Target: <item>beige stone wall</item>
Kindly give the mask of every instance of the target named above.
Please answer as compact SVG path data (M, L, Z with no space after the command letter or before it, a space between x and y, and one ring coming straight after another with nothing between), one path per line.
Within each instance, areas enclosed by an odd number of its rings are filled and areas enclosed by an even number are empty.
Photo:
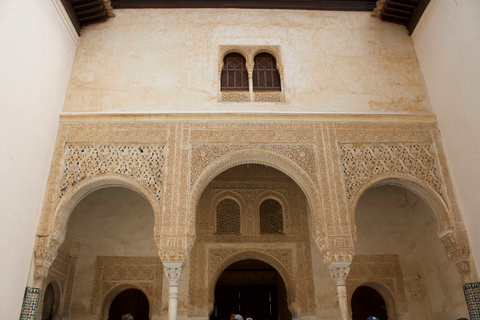
M68 18L62 19L61 14L67 16L60 1L29 1L21 0L13 2L2 2L0 17L0 65L0 201L1 205L0 214L0 301L1 319L18 319L26 286L32 286L33 273L29 278L29 272L37 225L39 218L57 133L60 113L63 107L71 70L76 49L75 37L69 31Z
M428 112L423 104L424 94L419 80L418 65L411 40L403 26L383 22L366 12L340 12L289 10L187 9L161 10L157 9L135 10L115 10L116 17L101 24L89 26L83 29L81 43L77 53L64 110L66 112L300 112L386 112L417 113ZM275 45L280 47L283 68L285 103L218 103L219 47L226 45Z
M393 287L397 286L396 299L400 304L397 312L400 319L435 319L444 320L468 317L468 313L461 289L462 281L452 262L447 260L444 248L436 233L435 225L431 211L426 204L411 192L399 187L388 186L374 188L365 192L358 204L356 212L356 219L358 239L356 245L356 255L397 255L400 267L403 284L397 279ZM402 306L402 296L407 298ZM382 272L377 271L380 281ZM358 275L352 271L352 278Z
M431 1L429 7L412 37L425 80L430 102L433 110L438 115L438 121L457 192L462 212L465 218L473 256L476 261L477 271L480 271L480 234L477 229L480 224L478 189L480 191L480 160L478 152L480 148L480 108L480 96L478 88L480 87L480 62L478 58L480 54L480 48L478 41L480 34L480 26L478 18L480 11L480 2L476 0L459 0L455 1L441 0Z

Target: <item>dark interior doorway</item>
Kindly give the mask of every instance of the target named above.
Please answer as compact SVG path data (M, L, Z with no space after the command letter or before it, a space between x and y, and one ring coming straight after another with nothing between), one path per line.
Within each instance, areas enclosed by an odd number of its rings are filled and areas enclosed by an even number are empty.
M109 320L121 320L122 316L129 313L133 316L135 320L149 320L149 305L148 300L144 293L137 289L127 289L118 294L113 301L110 307L109 314Z
M54 311L55 296L54 289L52 283L51 284L50 282L45 291L43 302L42 316L42 320L49 320L53 319L54 314L55 310Z
M229 320L231 313L240 314L245 318L251 317L255 320L288 320L292 319L291 315L288 309L287 295L285 285L280 275L273 267L266 263L258 260L249 259L237 262L229 266L219 277L215 290L215 302L214 309L210 318L212 320Z
M352 297L351 306L352 304L352 320L364 320L371 316L375 316L380 320L388 320L388 316L387 311L386 304L382 296L374 289L370 287L366 286L359 286L355 291Z

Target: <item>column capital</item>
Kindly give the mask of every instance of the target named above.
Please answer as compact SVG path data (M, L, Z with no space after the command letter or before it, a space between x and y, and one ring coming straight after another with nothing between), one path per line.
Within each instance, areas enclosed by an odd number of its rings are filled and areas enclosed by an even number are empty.
M165 273L167 278L169 281L169 286L173 286L178 287L183 271L183 270L185 266L183 262L163 262L164 268Z
M337 286L345 286L346 284L346 278L350 270L350 266L351 262L345 262L332 262L329 266L328 264L328 268L333 279L335 279L337 283Z

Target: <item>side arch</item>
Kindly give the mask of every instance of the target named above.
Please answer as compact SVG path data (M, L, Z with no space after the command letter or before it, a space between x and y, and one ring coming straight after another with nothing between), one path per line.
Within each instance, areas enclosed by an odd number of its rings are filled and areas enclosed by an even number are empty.
M151 205L155 219L154 234L157 234L161 223L161 214L159 204L154 195L139 182L132 178L118 174L108 174L85 179L79 183L66 194L59 203L56 208L55 213L50 225L50 233L53 234L63 242L66 232L67 224L71 214L78 203L91 193L104 188L115 187L120 187L129 189L138 193L144 197Z
M369 287L377 291L381 295L384 300L386 304L388 317L389 320L397 320L398 318L400 308L399 307L398 301L394 293L388 288L384 285L380 283L373 281L368 281L370 282L361 283L356 286L352 289L350 294L348 298L350 309L351 311L352 303L352 298L355 292L359 287L364 286Z
M421 180L410 175L395 173L384 173L367 180L356 192L350 203L350 220L353 230L352 230L356 235L355 215L358 202L361 196L368 190L379 186L390 185L402 187L414 193L429 206L435 218L437 230L439 234L453 229L454 225L450 216L449 213L448 207L439 194L428 185Z
M295 284L293 276L279 260L268 254L263 252L252 250L247 250L235 254L227 258L219 264L210 277L209 276L207 287L209 288L208 297L210 308L209 313L211 313L213 309L215 289L216 285L221 274L227 267L236 262L249 259L259 260L269 264L280 274L286 287L288 307L292 314L296 314L295 305L296 297Z
M198 205L200 198L206 187L214 178L224 171L236 166L246 164L259 164L268 166L276 169L284 173L297 183L305 195L312 214L313 235L315 239L324 238L325 234L323 222L323 204L317 187L313 182L310 176L301 168L295 163L286 157L269 151L248 149L230 153L209 164L196 181L191 181L192 185L190 194L188 211L190 216L196 218L197 205ZM195 235L195 224L190 224L188 234L192 239Z
M151 296L141 287L137 285L130 283L122 283L110 289L105 295L100 305L100 309L98 313L98 320L109 320L109 310L112 303L116 296L122 292L129 289L136 289L142 292L147 298L149 305L149 318L151 318L153 313L153 300Z

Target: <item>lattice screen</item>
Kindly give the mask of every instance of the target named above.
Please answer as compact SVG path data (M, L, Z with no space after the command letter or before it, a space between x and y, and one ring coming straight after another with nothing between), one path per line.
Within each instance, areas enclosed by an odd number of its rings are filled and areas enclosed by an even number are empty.
M273 199L267 199L261 203L259 210L260 212L260 233L283 233L283 212L281 204L277 201Z
M231 199L224 199L218 203L216 213L216 227L217 233L222 234L236 234L240 233L240 209L239 205L235 200Z

